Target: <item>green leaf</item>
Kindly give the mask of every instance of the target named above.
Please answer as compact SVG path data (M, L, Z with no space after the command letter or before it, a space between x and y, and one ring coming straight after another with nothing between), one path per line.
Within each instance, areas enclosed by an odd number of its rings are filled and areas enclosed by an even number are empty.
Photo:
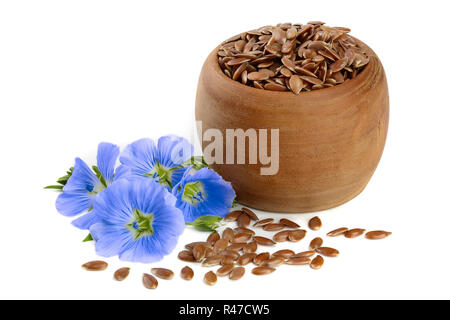
M55 181L59 184L57 185L50 185L43 188L45 189L51 189L55 190L62 191L63 187L64 187L71 176L73 172L74 167L72 167L65 173L67 174L57 179L59 180Z
M86 242L93 241L94 240L91 234L89 233L86 237L82 242Z
M186 225L190 225L194 227L196 229L200 231L215 231L220 225L220 221L224 218L217 216L203 216L198 218L194 221L190 223L186 223Z
M238 202L236 197L233 201L232 206L232 208L234 208L238 206Z
M182 164L176 167L171 168L170 170L176 170L182 168L193 166L193 169L197 170L197 171L203 168L208 166L203 156L192 156L191 158L187 160Z
M107 184L104 178L99 170L97 166L93 165L92 168L95 173L97 177L103 185L105 187L107 187Z

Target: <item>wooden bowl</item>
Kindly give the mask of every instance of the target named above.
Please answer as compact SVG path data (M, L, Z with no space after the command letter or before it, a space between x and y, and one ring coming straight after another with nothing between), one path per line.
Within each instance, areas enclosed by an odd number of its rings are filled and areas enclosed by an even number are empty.
M233 185L240 203L257 209L279 212L312 212L335 207L350 200L359 194L365 188L379 163L384 147L388 129L389 107L388 87L383 67L377 55L366 45L359 40L360 47L365 48L371 60L356 78L334 87L296 94L289 92L277 92L258 89L244 85L227 77L219 67L217 59L217 48L211 53L205 62L200 75L197 92L196 105L196 119L202 121L203 132L210 128L219 129L225 138L225 130L238 128L279 129L279 172L275 175L259 175L262 164L211 164L212 168ZM203 142L203 148L211 142Z

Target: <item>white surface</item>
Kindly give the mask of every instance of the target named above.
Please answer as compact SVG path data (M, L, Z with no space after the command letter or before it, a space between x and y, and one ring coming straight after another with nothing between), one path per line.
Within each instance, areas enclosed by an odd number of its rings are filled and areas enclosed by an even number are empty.
M448 81L449 69L446 57L449 51L446 1L380 1L368 4L360 1L277 1L251 1L26 1L0 1L0 128L2 148L0 161L2 206L0 219L0 298L49 298L228 299L397 298L450 298L449 215L449 122ZM393 234L389 239L373 242L363 239L325 239L325 243L341 250L341 257L327 260L319 272L303 267L282 266L273 275L258 278L249 273L237 283L221 278L215 287L207 287L201 280L205 269L195 265L196 277L190 283L177 278L171 281L161 280L156 291L144 290L140 279L142 271L149 272L150 266L121 262L116 259L107 259L111 266L107 272L91 273L81 270L81 264L96 257L92 244L80 243L87 233L70 226L70 220L58 214L53 206L57 193L41 190L65 172L77 155L92 162L98 142L109 141L124 145L142 137L156 137L170 133L191 136L197 79L204 59L219 42L237 33L264 25L290 21L303 23L319 19L333 25L352 27L354 35L369 44L378 54L384 64L389 82L391 109L390 126L386 148L378 169L365 191L354 200L338 208L320 213L324 226L321 232L310 232L305 240L292 246L297 251L305 249L312 237L341 226L391 230ZM157 265L172 268L178 273L184 264L175 257L182 244L207 236L187 229L173 254ZM112 280L112 273L117 267L132 266L131 276L121 284ZM289 216L304 227L310 214Z

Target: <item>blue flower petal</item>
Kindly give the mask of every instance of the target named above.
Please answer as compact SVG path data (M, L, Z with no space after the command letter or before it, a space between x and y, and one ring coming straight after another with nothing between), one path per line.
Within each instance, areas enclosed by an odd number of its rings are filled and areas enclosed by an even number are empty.
M115 165L120 152L120 148L116 145L109 143L103 142L98 145L97 160L97 166L104 179L109 183L113 181Z
M58 212L65 216L75 216L84 212L90 209L92 205L93 200L93 196L92 196L85 191L65 191L59 195L56 201L56 208Z
M99 180L85 162L79 158L76 158L73 172L71 176L66 184L63 189L64 192L71 191L79 191L92 192L96 186L100 184Z
M90 226L98 222L98 218L96 217L95 212L93 209L92 211L91 211L72 221L72 225L73 225L78 228L84 230L86 230L90 228Z
M157 153L155 144L152 139L145 138L134 142L126 147L123 151L120 157L120 162L131 169L132 173L139 176L143 176L151 171L157 159Z
M132 242L132 238L130 233L122 226L101 222L94 224L89 229L92 236L95 241L96 253L101 256L105 257L109 257L114 256L119 254L125 244Z
M214 171L208 168L203 168L191 175L189 168L184 175L182 180L172 192L177 198L176 206L183 212L186 222L191 222L198 218L198 217L207 215L224 217L229 211L236 195L230 183L223 180L221 176ZM194 204L183 201L182 197L186 183L197 182L200 181L204 189L205 199Z
M177 166L181 164L185 161L191 158L193 153L193 147L191 143L183 137L179 137L174 135L169 135L158 138L158 161L163 165L170 168Z
M129 167L122 165L120 165L115 171L113 180L116 181L122 179L131 177L131 170Z

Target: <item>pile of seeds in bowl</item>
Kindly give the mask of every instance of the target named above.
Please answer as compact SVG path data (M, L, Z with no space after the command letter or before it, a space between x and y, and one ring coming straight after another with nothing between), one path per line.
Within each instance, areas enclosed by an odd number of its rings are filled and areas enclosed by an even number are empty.
M290 249L284 248L271 253L264 249L285 242L297 243L306 237L307 230L301 229L300 225L286 218L282 218L277 221L273 218L260 220L254 212L246 207L229 213L224 220L229 223L237 223L235 228L226 227L221 233L215 231L210 234L205 241L199 241L186 244L185 249L178 253L178 258L184 262L195 263L207 268L216 267L216 271L208 271L203 274L203 281L209 285L215 285L220 277L226 277L235 281L241 279L245 274L247 265L253 264L251 272L255 275L260 276L272 273L283 264L295 266L309 265L312 269L317 270L321 268L325 261L324 257L333 258L339 256L339 251L335 248L324 246L324 240L320 237L316 237L310 241L308 247L296 252ZM366 239L375 240L384 239L392 233L381 230L366 232L366 229L341 227L327 233L328 237L344 236L348 238L355 238L365 234ZM145 288L154 289L158 287L158 282L157 278L167 280L173 279L175 274L172 270L159 267L150 269L152 274L144 273L141 279ZM105 261L90 261L81 266L88 271L101 271L106 269L108 265ZM189 266L184 266L180 272L180 277L185 280L193 280L195 271ZM320 230L322 226L322 220L316 216L309 220L308 228L314 231ZM114 278L119 281L126 279L130 272L130 268L125 267L117 270L114 274ZM257 235L258 229L274 233L271 239Z
M313 21L305 25L286 23L275 26L267 26L240 34L222 43L218 51L218 63L225 74L232 79L252 87L274 91L291 91L297 95L301 92L333 87L357 76L369 62L369 56L354 38L349 35L350 29L341 27L327 27L323 22Z

